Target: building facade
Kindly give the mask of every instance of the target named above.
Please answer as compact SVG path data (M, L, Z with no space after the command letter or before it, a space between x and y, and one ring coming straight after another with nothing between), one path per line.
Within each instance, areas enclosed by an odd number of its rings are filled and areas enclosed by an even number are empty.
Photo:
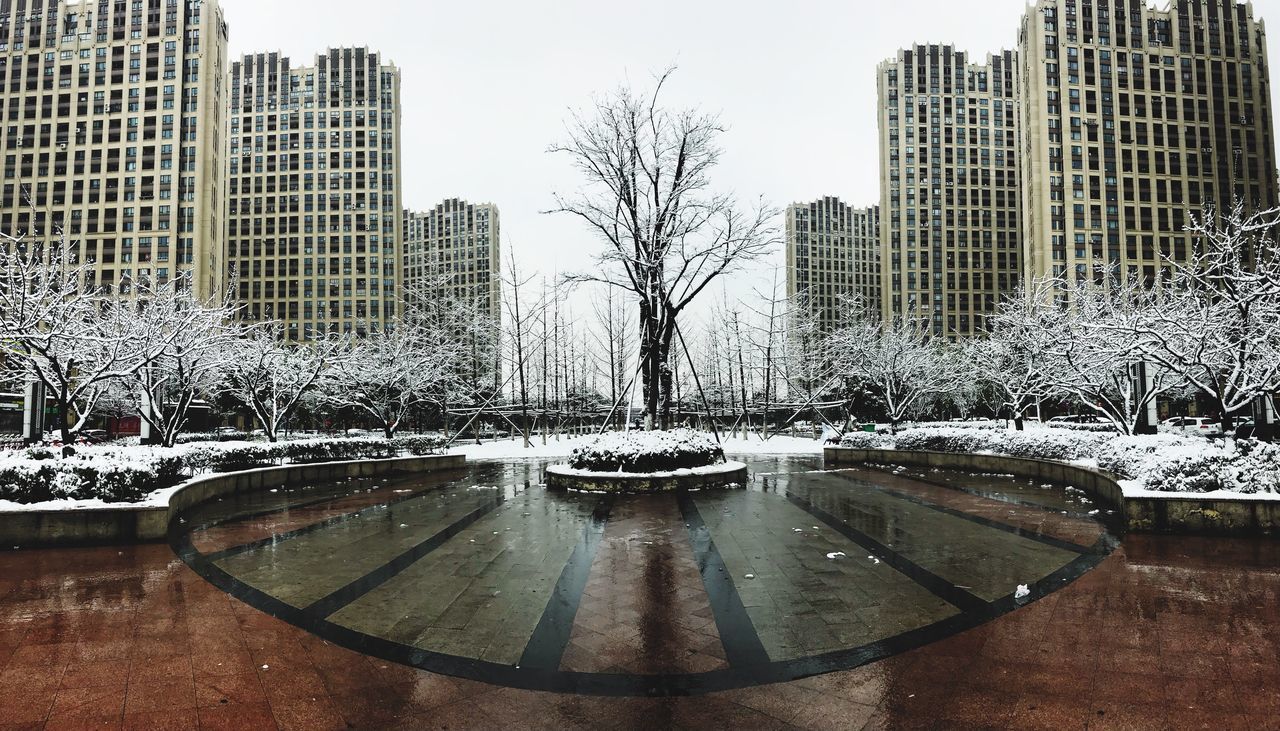
M1058 276L1070 285L1101 277L1110 270L1151 283L1161 276L1162 256L1185 260L1192 244L1183 230L1189 216L1211 206L1226 208L1238 200L1255 209L1277 205L1276 172L1264 25L1254 18L1252 5L1234 0L1174 0L1161 10L1148 6L1144 0L1039 0L1028 9L1019 32L1024 140L1020 152L1025 180L1023 214L1028 249L1027 276Z
M419 297L437 300L451 299L481 316L470 322L458 323L457 337L465 344L469 362L466 377L473 396L478 396L488 389L499 389L501 379L501 305L500 222L498 207L490 203L474 204L454 198L422 211L403 210L404 230L403 261L405 302L410 305Z
M881 215L882 316L916 319L931 337L964 337L982 333L1001 296L1018 286L1021 267L1019 133L1017 53L1009 51L987 56L984 63L974 63L967 54L947 45L930 44L902 50L878 66Z
M879 229L880 224L879 207L855 208L844 203L839 198L827 196L808 203L794 203L786 208L786 282L788 299L802 307L806 307L821 331L828 332L847 324L849 297L867 314L879 318L881 297Z
M220 6L213 0L83 0L75 4L56 0L0 0L0 116L4 121L4 177L0 199L0 230L58 251L62 232L68 245L64 255L92 263L94 281L107 292L129 295L137 283L169 281L180 273L188 274L198 297L218 297L224 285L223 162L227 29Z
M454 197L426 211L403 210L404 239L402 260L404 289L410 293L437 286L441 278L451 275L450 296L462 301L475 302L479 311L497 320L500 310L500 226L498 207L490 203L472 204Z
M311 66L293 66L288 58L275 53L249 54L232 64L227 162L229 172L227 230L229 271L246 320L281 320L290 339L303 340L330 333L378 331L397 318L401 279L401 214L399 70L365 48L335 48L318 55Z

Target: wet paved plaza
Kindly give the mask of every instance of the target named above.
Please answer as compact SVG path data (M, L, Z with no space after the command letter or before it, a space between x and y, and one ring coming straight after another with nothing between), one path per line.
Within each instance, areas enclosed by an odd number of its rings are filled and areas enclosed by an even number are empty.
M614 498L547 492L538 486L539 462L477 463L453 472L295 488L212 503L184 516L167 545L0 552L0 728L491 728L496 727L1049 728L1269 727L1280 710L1279 551L1274 541L1113 535L1106 516L1076 492L1001 476L857 469L821 472L819 458L752 459L752 484L744 490Z

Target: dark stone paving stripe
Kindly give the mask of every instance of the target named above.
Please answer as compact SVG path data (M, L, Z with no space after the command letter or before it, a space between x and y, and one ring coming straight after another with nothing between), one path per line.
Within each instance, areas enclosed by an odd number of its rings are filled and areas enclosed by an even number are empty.
M307 606L304 610L317 616L326 617L341 609L392 578L501 505L506 500L499 491L492 503L477 508L439 532L408 549L386 563Z
M567 562L551 594L549 601L522 654L518 667L547 670L557 670L570 639L574 621L594 560L608 522L614 499L613 494L602 497L593 512L581 538Z
M679 492L678 502L715 619L727 659L731 667L738 667L768 664L770 659L743 603L732 578L691 495L686 492Z
M411 494L402 495L392 499L379 502L360 509L328 518L302 527L203 555L206 560L213 562L316 531L357 518L369 511L384 509L411 500L418 499L461 482L461 478L456 478Z
M1056 548L1077 553L1089 552L1092 548L1046 535L1017 526L934 503L918 496L890 488L870 483L864 480L859 480L861 486L895 498L899 499L986 527L1006 532ZM843 470L833 470L829 472L851 481L857 480L854 476ZM1048 508L1038 506L1043 511L1061 513Z
M868 535L795 494L788 494L787 499L865 550L940 598L965 612L981 611L989 605L987 601L959 587L907 558Z

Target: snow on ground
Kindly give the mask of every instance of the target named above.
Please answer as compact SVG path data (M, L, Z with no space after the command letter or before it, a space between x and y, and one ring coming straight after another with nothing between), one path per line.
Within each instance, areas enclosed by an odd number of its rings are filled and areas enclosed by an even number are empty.
M704 475L713 475L740 469L747 466L741 462L729 460L722 463L691 468L683 468L675 470L651 472L605 472L594 470L577 469L563 466L556 466L556 471L560 474L570 476L595 477L607 474L609 477L630 478L662 478Z

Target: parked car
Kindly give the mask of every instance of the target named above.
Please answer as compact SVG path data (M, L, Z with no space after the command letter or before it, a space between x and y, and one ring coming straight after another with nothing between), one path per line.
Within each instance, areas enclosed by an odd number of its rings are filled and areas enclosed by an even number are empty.
M237 428L230 426L220 426L214 429L214 433L221 435L231 435L238 434L241 432Z
M1240 440L1252 438L1255 432L1255 424L1253 420L1246 418L1238 422L1235 428L1234 433L1235 438Z
M1158 427L1158 431L1171 433L1196 434L1209 438L1220 438L1224 436L1220 423L1213 419L1205 417L1193 417L1184 416L1180 417L1172 417L1161 422Z

